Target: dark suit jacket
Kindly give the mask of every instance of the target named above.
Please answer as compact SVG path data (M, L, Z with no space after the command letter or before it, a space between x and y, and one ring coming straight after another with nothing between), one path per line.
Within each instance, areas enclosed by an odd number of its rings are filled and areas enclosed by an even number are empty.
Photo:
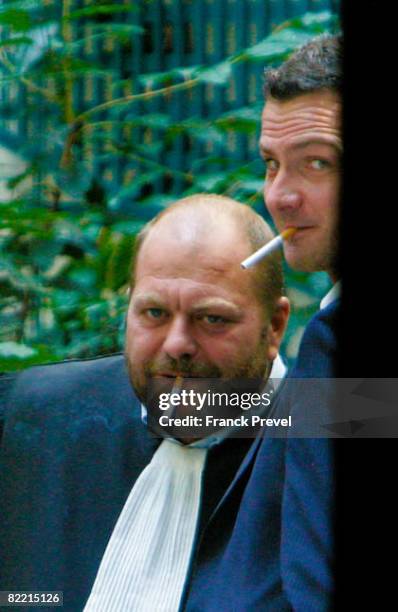
M285 611L322 612L330 609L333 585L332 575L333 553L332 523L333 503L333 443L330 439L292 438L279 439L264 437L256 439L230 487L213 514L201 538L193 568L193 576L185 607L188 612L236 612ZM325 378L335 376L336 339L335 335L339 303L335 302L315 315L307 327L302 340L296 365L289 374L290 378ZM275 403L275 413L284 412L286 403L293 416L309 401L309 397L291 396L289 384L281 387L278 399ZM318 396L315 401L322 404L322 397Z
M122 355L93 360L74 361L31 368L12 380L7 376L0 377L0 397L2 436L0 459L0 590L62 590L64 595L64 612L78 612L82 610L87 600L110 535L132 487L161 441L151 435L142 422L140 405L131 388ZM227 440L209 451L204 474L202 510L198 532L199 537L212 512L229 485L252 440Z

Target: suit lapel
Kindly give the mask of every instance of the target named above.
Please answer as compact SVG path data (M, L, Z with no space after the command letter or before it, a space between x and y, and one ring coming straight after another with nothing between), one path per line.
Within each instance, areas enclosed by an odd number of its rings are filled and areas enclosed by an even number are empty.
M261 443L266 444L267 432L267 428L262 428L253 442L237 471L232 481L212 513L207 524L211 521L228 500L238 487L242 487L249 478L255 462L256 457L260 447ZM286 409L285 402L281 407L281 403L278 399L283 389L288 383L289 373L281 383L274 401L271 406L267 416L271 418L278 416L282 417L287 415L281 414L281 410Z
M258 451L262 437L260 432L258 436L254 440L248 452L244 458L238 470L229 486L211 514L207 522L206 526L211 522L220 509L228 500L231 495L235 491L238 486L242 486L244 482L248 479L254 464L254 461Z

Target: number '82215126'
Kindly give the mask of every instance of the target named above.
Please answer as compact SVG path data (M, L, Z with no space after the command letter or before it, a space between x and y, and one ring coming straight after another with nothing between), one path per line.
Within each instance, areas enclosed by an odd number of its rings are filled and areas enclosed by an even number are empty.
M25 605L34 606L63 606L63 591L0 591L0 606L21 606Z

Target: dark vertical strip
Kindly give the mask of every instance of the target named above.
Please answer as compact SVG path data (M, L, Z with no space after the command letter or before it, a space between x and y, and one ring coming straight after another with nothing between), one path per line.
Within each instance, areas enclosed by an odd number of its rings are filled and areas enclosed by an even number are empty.
M166 69L171 69L177 67L181 67L184 63L184 25L182 8L183 0L174 0L173 2L167 3L164 26L164 49L163 49L165 65ZM173 170L183 170L183 138L180 134L170 145L169 149L166 154L165 164L171 169L171 177L168 182L173 193L178 196L181 192L183 183L181 179L173 176ZM183 106L186 96L185 92L176 92L170 96L168 103L165 110L172 120L177 123L183 118Z
M184 3L184 24L185 48L185 62L187 66L203 65L205 62L205 34L206 30L205 17L205 3L201 0L191 0L193 1ZM186 116L196 118L205 118L205 84L197 84L195 88L186 93L184 100L187 106ZM192 173L195 172L195 164L204 156L204 145L197 140L187 137L185 140L185 163L184 170Z
M222 60L224 56L225 28L226 4L227 0L206 0L205 35L205 56L207 65L212 65ZM205 100L206 116L211 120L219 116L227 107L225 100L226 96L226 88L211 84L206 84L205 89ZM207 143L206 150L208 156L217 156L225 153L219 145L212 143Z
M228 55L236 53L247 46L248 36L247 27L239 27L239 24L247 24L247 8L246 3L234 0L227 3L226 34L226 43L231 47L226 49ZM248 82L248 68L246 63L240 63L233 66L233 70L228 89L226 90L228 106L232 109L239 108L247 104ZM228 157L230 161L230 166L234 168L239 160L246 159L247 147L247 138L242 134L238 134L234 131L230 131L228 142Z

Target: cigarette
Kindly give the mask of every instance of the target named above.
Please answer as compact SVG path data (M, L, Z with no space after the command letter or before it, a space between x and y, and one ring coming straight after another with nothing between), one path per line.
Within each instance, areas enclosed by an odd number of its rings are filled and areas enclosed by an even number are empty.
M174 384L172 388L171 394L178 394L180 393L182 388L183 378L182 376L178 375L175 380Z
M179 375L177 375L173 386L170 394L170 398L173 394L180 395L181 389L182 391L183 381L183 377ZM170 403L169 404L168 408L170 409L171 407L171 413L170 415L171 417L175 415L177 408L177 406Z
M243 269L247 269L255 265L263 259L275 251L281 248L283 244L283 240L288 238L292 236L297 230L297 228L289 227L281 232L281 234L277 236L246 259L240 263Z

